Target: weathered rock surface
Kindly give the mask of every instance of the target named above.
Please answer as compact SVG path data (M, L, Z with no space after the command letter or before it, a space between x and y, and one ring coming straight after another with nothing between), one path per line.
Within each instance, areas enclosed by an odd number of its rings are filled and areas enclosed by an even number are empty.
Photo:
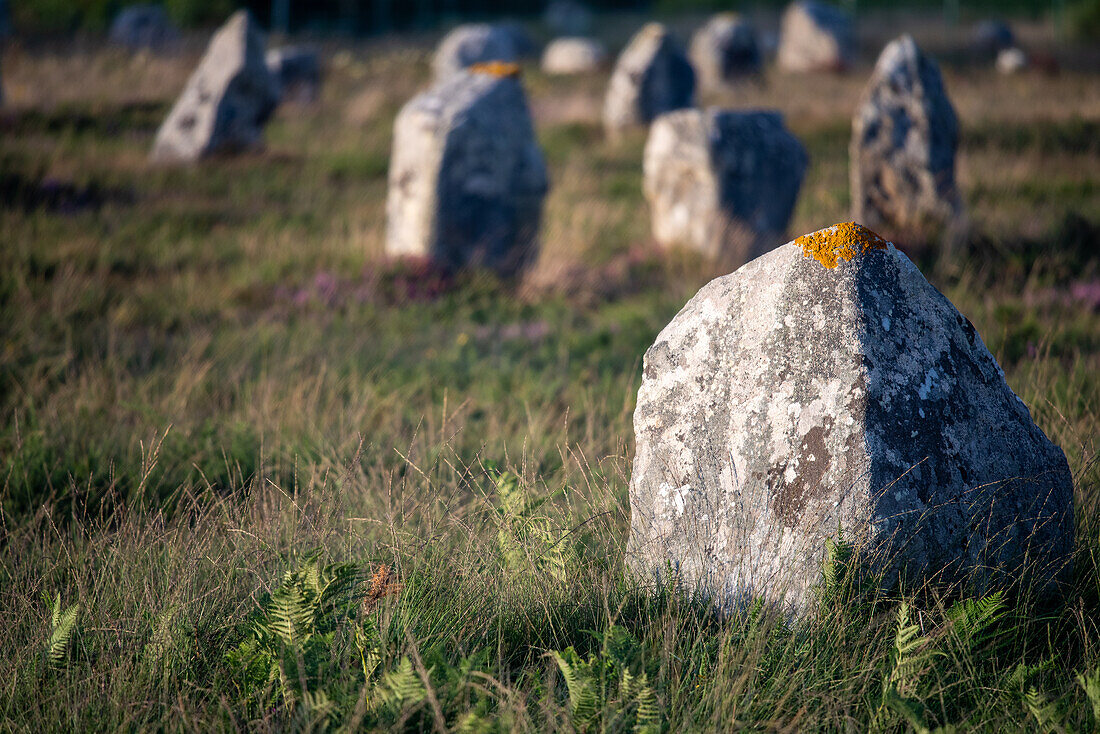
M644 193L650 205L654 238L663 245L689 247L736 267L784 242L786 230L809 159L801 143L786 129L778 112L739 112L715 109L704 110L678 110L658 117L651 127L644 155Z
M800 0L789 5L782 17L777 61L780 68L792 72L836 71L848 68L854 61L856 49L854 32L851 20L847 13L834 6L813 0Z
M671 567L685 585L706 589L722 603L738 604L759 595L796 613L807 610L821 573L826 538L842 533L868 568L882 572L885 583L966 583L981 588L1017 580L1025 566L1038 584L1047 584L1065 570L1072 544L1072 480L1064 454L1037 427L970 323L921 274L903 254L861 226L846 223L797 239L704 286L662 332L647 352L634 420L637 444L630 490L632 521L627 560L643 577L663 577Z
M269 72L278 84L281 101L290 101L302 104L309 104L316 100L321 87L321 66L319 54L316 48L304 46L288 46L268 50L264 58Z
M114 43L122 45L134 50L145 49L156 51L163 50L179 41L180 33L161 6L149 4L128 6L117 14L111 25L108 38Z
M756 31L752 24L735 13L722 13L713 17L694 34L689 49L689 54L701 87L708 89L716 89L742 78L761 72L762 55Z
M603 67L607 58L607 51L603 44L594 39L581 37L566 37L556 39L547 45L541 60L541 68L545 73L553 75L568 75L593 73Z
M236 12L213 37L201 61L156 136L152 156L157 161L192 161L211 154L240 151L260 144L263 126L279 101L278 86L265 65L263 36L249 11Z
M955 180L955 161L958 144L958 123L936 64L921 51L908 34L888 44L880 56L854 118L850 154L852 218L903 243L923 243L938 235L946 235L948 248L962 226L962 207Z
M690 63L665 26L659 23L650 23L643 27L633 38L618 58L606 95L603 115L605 129L612 139L628 128L646 126L660 114L694 105L695 74Z
M515 65L494 63L457 73L409 102L397 115L389 176L386 249L388 255L429 257L444 267L485 266L511 275L534 260L543 200L548 188L547 172L534 132L527 103Z
M433 70L436 81L440 81L474 64L496 61L515 63L522 55L514 34L504 27L497 25L479 23L460 25L447 34L440 42L433 60Z
M593 21L592 13L587 7L573 0L552 0L544 12L544 22L553 32L568 36L581 36L591 32Z

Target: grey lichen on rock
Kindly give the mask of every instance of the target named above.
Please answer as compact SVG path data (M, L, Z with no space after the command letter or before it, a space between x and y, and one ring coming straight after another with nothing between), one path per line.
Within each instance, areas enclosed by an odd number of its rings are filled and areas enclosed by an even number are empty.
M1065 577L1073 539L1072 480L1064 454L1039 430L972 326L902 253L862 226L847 223L801 237L704 286L659 335L646 355L634 419L636 447L630 490L632 521L626 561L644 579L667 581L669 571L685 586L704 590L725 606L759 596L798 615L810 610L828 539L843 533L865 564L888 584L933 582L984 589L1023 578L1042 589Z
M494 62L459 72L408 102L396 118L387 203L386 253L391 256L425 256L446 267L485 266L511 275L532 262L536 255L543 200L548 189L547 170L535 137L526 98L515 65Z
M478 23L460 25L452 30L439 42L432 64L435 81L442 81L474 64L495 61L514 63L522 56L515 32L502 25Z
M839 8L816 0L800 0L789 5L782 17L777 62L781 69L792 72L808 72L839 71L850 67L854 61L856 53L855 35L850 16Z
M762 63L762 55L755 27L746 19L735 13L722 13L714 16L693 35L689 48L689 55L697 76L700 87L707 89L718 89L760 72Z
M605 131L612 139L617 138L624 130L646 126L659 115L674 110L693 106L695 96L695 73L683 51L665 26L659 23L649 23L638 32L619 56L606 95L603 115Z
M853 218L903 244L921 245L939 237L950 250L963 235L965 220L955 176L959 132L957 119L936 64L918 48L911 36L905 35L889 43L881 53L854 117L850 153L850 169Z
M249 12L243 9L234 14L214 36L197 68L157 134L152 153L153 160L162 161L193 161L214 153L233 152L257 146L261 141L263 126L278 103L278 85L266 66L263 35Z
M743 112L715 109L701 110L678 110L661 116L652 124L644 155L644 192L650 207L653 236L664 247L685 246L736 267L784 242L786 231L809 160L801 143L785 128L779 112Z

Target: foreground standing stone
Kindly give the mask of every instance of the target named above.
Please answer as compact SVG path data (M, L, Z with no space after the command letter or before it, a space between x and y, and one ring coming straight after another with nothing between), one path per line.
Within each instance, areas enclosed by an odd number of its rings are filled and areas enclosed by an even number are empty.
M591 73L599 70L605 63L607 56L606 48L598 40L582 37L557 38L547 45L542 58L541 67L544 73L555 75L567 75Z
M694 34L689 49L689 54L700 84L704 89L716 89L749 75L760 73L762 58L755 27L736 13L723 13L713 17Z
M853 63L855 55L855 38L850 17L840 9L815 0L801 0L790 4L782 18L777 61L780 68L792 72L837 71L848 68Z
M426 256L445 267L486 266L511 275L535 259L543 200L548 188L546 167L536 141L528 107L515 65L495 63L475 66L444 81L410 101L396 118L388 191L386 251L391 256Z
M955 160L958 143L958 123L935 63L920 51L911 37L906 35L888 44L881 54L855 115L850 150L850 170L854 219L903 243L923 243L938 235L945 235L949 250L962 227L962 207L955 180Z
M278 84L281 100L307 104L314 102L319 94L321 82L321 66L318 51L314 48L302 46L287 46L268 50L264 59L269 71Z
M513 63L521 57L521 50L518 46L516 35L506 27L481 23L460 25L447 34L440 42L433 60L433 72L436 80L441 81L475 64L497 61Z
M690 63L665 26L659 23L650 23L643 27L633 38L620 55L610 81L604 108L604 126L609 136L614 138L629 128L646 126L660 114L694 105L695 74Z
M144 49L155 51L161 50L179 40L181 34L171 21L164 9L158 5L147 5L143 4L126 7L117 14L111 25L109 37L112 42L125 46L133 50Z
M687 246L736 267L782 243L809 160L803 146L785 129L779 112L740 112L712 109L706 111L680 110L660 116L651 127L644 155L644 193L650 205L654 238L664 246Z
M213 37L201 62L157 133L152 154L154 161L192 161L214 153L234 152L260 144L263 126L278 103L278 86L265 65L263 36L250 13L244 10L236 12Z
M842 224L797 239L706 285L663 330L647 353L634 419L637 444L630 490L632 521L627 561L642 576L662 578L670 568L684 584L713 593L719 603L739 604L757 595L797 613L808 611L821 573L826 539L843 533L867 568L883 573L885 584L960 583L982 588L1025 578L1042 588L1065 571L1072 545L1072 480L1064 454L1038 429L972 326L903 254L860 225Z

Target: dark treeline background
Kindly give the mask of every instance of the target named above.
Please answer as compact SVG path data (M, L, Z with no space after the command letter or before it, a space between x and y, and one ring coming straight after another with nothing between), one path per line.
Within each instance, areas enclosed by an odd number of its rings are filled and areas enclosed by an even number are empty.
M508 17L529 18L543 12L548 0L152 0L164 7L177 23L186 28L203 28L217 25L238 7L249 7L266 27L286 17L287 30L326 33L376 34L399 30L428 29L466 19ZM9 0L16 32L31 35L104 30L119 10L140 0ZM906 7L942 8L946 14L962 19L999 14L1023 15L1035 17L1051 14L1058 15L1080 3L1097 4L1097 0L907 0L900 4ZM597 11L629 10L668 13L780 7L788 0L753 0L746 2L731 0L586 0L585 5ZM861 9L898 7L896 0L840 0L836 3L856 13Z

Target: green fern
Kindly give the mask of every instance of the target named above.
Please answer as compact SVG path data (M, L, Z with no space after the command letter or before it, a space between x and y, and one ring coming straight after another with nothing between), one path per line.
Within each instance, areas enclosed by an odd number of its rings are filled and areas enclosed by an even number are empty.
M486 469L493 482L495 493L498 499L498 544L506 567L514 571L533 570L547 575L559 582L564 582L567 578L570 556L569 547L555 530L554 525L550 518L536 514L537 510L565 490L561 490L539 498L533 498L523 489L519 477L511 472L500 470L491 462L486 462Z
M983 646L993 638L995 625L1004 618L1007 613L1004 593L999 591L988 596L978 599L967 599L956 603L947 611L947 618L954 638L966 651L972 653Z
M59 592L53 601L51 611L51 632L46 648L46 655L49 665L53 667L60 667L68 657L81 607L79 603L74 603L63 610L61 604L61 597Z
M1056 704L1047 700L1046 696L1032 686L1024 696L1024 707L1035 719L1040 729L1045 732L1060 732L1065 730L1061 723L1061 718Z
M422 702L426 697L426 691L420 678L408 657L403 657L398 664L397 668L384 676L376 688L375 699L375 708L385 707L397 713L407 707Z
M1091 705L1094 725L1100 728L1100 668L1097 669L1087 674L1078 674L1075 679L1084 691Z

